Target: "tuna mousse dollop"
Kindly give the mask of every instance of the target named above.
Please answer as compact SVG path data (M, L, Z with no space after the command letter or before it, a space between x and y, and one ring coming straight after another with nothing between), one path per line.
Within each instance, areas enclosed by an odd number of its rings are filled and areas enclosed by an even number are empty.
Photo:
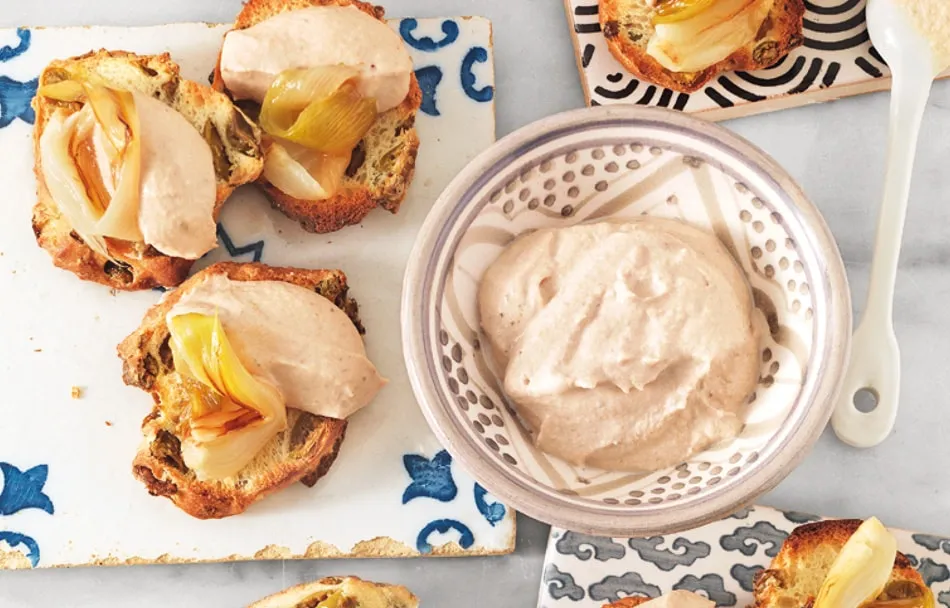
M574 464L621 471L652 471L678 464L710 446L736 437L743 425L743 414L758 379L761 342L768 328L763 314L754 306L751 289L737 263L715 235L678 221L644 216L637 220L588 224L536 231L516 238L487 270L479 286L478 301L481 324L504 379L504 388L539 449Z

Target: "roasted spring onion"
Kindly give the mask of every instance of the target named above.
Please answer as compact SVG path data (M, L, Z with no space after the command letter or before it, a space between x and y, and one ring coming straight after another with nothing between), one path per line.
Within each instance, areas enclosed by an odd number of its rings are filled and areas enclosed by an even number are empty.
M892 571L897 551L897 541L878 519L872 518L863 523L848 540L832 564L828 574L821 587L814 603L814 608L858 608L878 597L884 590Z
M337 192L342 183L345 172L350 160L350 154L338 155L321 153L289 142L274 142L268 147L265 157L263 176L273 185L286 194L302 200L322 200L328 198Z
M68 115L61 110L52 115L40 139L40 151L45 183L56 205L70 222L71 226L89 246L102 255L110 257L104 237L136 242L143 239L138 220L141 161L140 130L134 99L131 93L85 82L67 80L42 87L39 93L63 101L79 101L85 103L80 110Z
M192 313L173 317L167 321L171 336L170 344L176 368L183 377L190 400L188 431L182 445L182 455L187 466L194 470L199 479L223 479L234 475L244 468L271 439L286 427L286 407L280 391L269 382L252 374L244 365L228 339L219 317Z
M296 198L315 200L328 198L338 191L353 150L370 129L377 117L377 105L375 99L363 97L354 82L359 72L343 65L304 69L290 69L279 74L265 96L259 118L262 127L274 140L265 158L264 177L280 190Z
M694 17L714 4L716 0L667 0L661 2L657 5L653 20L655 24L676 23Z

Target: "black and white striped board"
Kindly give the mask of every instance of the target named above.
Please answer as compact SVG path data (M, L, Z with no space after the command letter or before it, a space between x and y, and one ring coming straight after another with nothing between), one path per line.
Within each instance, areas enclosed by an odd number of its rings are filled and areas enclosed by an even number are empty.
M693 94L678 93L638 79L629 73L611 54L599 24L597 0L564 0L586 99L589 106L625 103L672 108L692 113L702 113L705 119L721 120L793 107L887 89L890 83L887 66L870 42L864 16L865 0L805 0L804 44L769 69L751 72L740 71L721 75Z

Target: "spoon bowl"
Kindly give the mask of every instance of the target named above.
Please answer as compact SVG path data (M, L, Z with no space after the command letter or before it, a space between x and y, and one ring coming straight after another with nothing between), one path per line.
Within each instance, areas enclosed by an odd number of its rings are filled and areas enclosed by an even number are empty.
M893 79L912 76L919 72L921 78L927 78L930 82L947 66L937 66L929 41L917 28L904 3L900 0L868 0L866 15L868 32L875 48L885 60L891 71ZM892 93L900 87L892 86Z

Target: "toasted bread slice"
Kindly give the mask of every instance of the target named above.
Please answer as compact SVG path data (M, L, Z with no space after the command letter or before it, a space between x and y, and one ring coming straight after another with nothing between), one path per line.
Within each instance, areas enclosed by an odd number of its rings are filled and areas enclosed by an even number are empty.
M331 605L340 607L369 608L418 608L419 604L418 600L406 587L364 581L356 577L328 577L315 582L298 585L262 599L252 604L247 608L320 608ZM322 604L335 592L342 593L341 602L330 604Z
M357 303L349 297L346 276L338 270L312 270L272 267L261 264L218 263L199 272L149 310L139 328L119 344L118 353L123 362L123 379L126 384L143 389L153 396L156 406L143 422L144 441L133 461L133 471L152 495L167 497L183 510L197 518L221 518L240 513L254 502L299 480L312 487L329 469L336 457L345 435L346 421L318 416L288 408L288 427L263 448L256 458L234 477L218 481L199 481L184 463L181 453L181 436L188 398L174 364L168 341L170 336L165 320L166 315L191 286L210 274L222 274L235 281L283 281L314 290L331 301L346 313L361 332Z
M182 78L177 67L168 54L143 56L121 51L100 51L69 59L52 61L40 75L40 87L67 79L67 70L92 73L111 87L148 94L170 105L200 131L211 146L217 175L216 211L237 186L256 180L263 166L259 129L222 93ZM82 104L56 101L37 95L32 102L36 115L34 131L35 169L38 199L33 212L32 225L38 244L50 254L55 265L72 272L82 279L93 281L121 290L137 290L160 286L169 287L181 284L195 261L166 256L145 244L130 244L130 252L113 262L93 251L75 233L52 199L44 182L39 150L39 141L52 113L59 108L71 113L81 110Z
M715 603L705 597L690 591L684 590L675 590L659 598L652 598L639 596L635 597L626 597L610 604L606 604L601 608L633 608L647 603L657 599L657 603L664 606L714 606Z
M413 73L408 95L400 105L380 115L364 138L355 149L340 191L328 199L312 201L297 199L282 192L261 177L259 183L274 207L301 225L307 231L317 233L333 232L349 225L358 224L377 206L396 214L406 195L414 173L419 141L415 128L415 120L422 101L422 92ZM312 6L351 5L380 20L384 18L384 9L358 0L248 0L236 20L234 29L245 29L280 13ZM221 76L219 63L213 74L213 86L220 90L226 90Z
M755 70L770 67L803 43L803 17L805 9L803 0L776 0L772 9L760 28L753 42L737 50L721 61L698 72L670 72L645 51L654 31L652 19L655 10L644 0L599 0L599 16L602 30L612 54L631 72L639 78L673 90L689 93L700 89L719 74L736 70Z
M759 572L756 576L754 586L755 608L768 608L811 607L836 557L851 536L861 524L861 520L830 520L800 526L789 536L768 569ZM921 598L920 608L924 607L924 598L929 592L922 578L903 554L897 553L891 576L883 593L876 599L887 600Z
M610 604L605 604L602 608L633 608L652 600L651 598L645 597L626 597Z

